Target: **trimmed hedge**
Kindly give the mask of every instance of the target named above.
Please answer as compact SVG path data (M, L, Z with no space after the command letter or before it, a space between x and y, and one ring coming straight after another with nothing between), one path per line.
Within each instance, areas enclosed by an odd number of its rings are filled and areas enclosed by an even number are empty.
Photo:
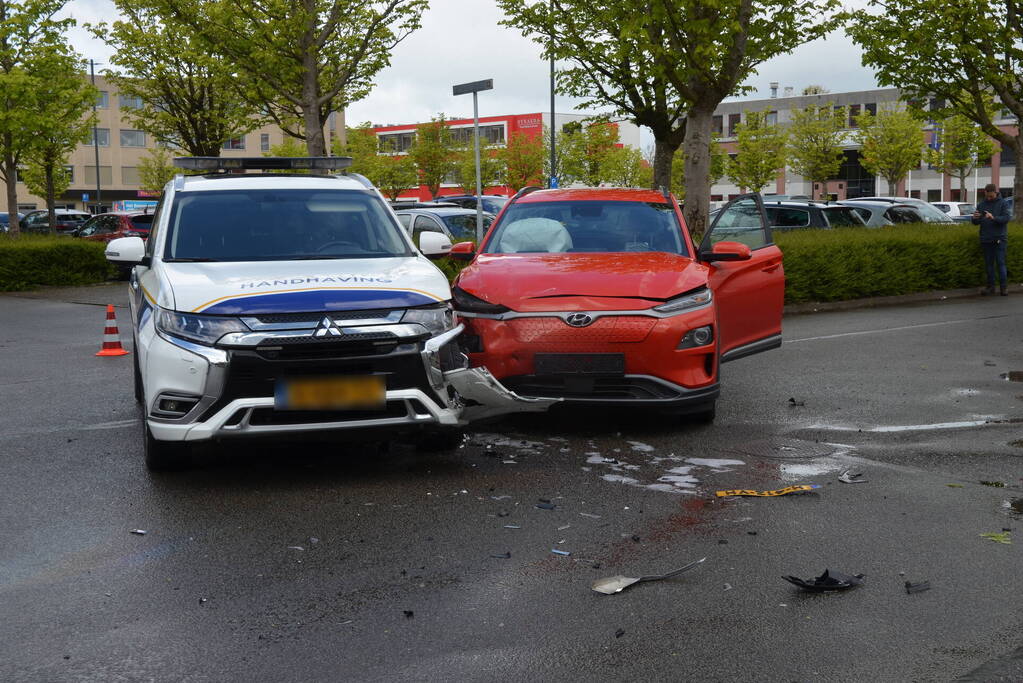
M0 291L25 291L41 285L70 286L99 283L115 276L116 270L104 257L105 243L55 236L21 234L16 237L0 234Z
M774 238L783 252L786 278L786 303L837 301L880 296L897 295L936 290L982 287L986 282L983 260L977 234L978 228L970 224L943 225L921 224L894 226L876 229L854 228L777 232ZM1009 281L1023 277L1023 224L1009 225L1010 244L1007 255Z

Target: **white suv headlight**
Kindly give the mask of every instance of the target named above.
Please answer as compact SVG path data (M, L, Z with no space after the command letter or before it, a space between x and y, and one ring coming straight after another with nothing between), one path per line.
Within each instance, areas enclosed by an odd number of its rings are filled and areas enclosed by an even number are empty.
M231 332L246 332L250 329L236 318L204 315L189 313L182 313L165 309L160 309L156 319L156 327L162 333L207 345L213 345L224 335Z
M712 294L710 288L705 288L692 293L671 299L665 303L655 307L653 310L664 313L678 313L692 309L703 307L712 301Z
M430 332L431 336L436 336L454 327L453 315L451 308L448 304L408 309L404 314L401 323L415 323L423 326Z

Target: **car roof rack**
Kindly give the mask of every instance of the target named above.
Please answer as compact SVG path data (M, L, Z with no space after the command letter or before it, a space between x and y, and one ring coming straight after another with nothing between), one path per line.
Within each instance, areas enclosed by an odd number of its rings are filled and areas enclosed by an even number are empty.
M352 157L336 157L178 157L173 160L174 166L193 171L214 171L259 170L339 170L348 168L353 162Z

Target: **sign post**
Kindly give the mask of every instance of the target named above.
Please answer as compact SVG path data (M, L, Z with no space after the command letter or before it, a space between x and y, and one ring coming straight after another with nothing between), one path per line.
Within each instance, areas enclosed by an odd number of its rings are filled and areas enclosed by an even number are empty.
M453 95L456 96L472 92L473 97L474 117L474 146L475 158L477 213L476 236L478 245L483 239L482 202L481 169L480 156L479 131L478 91L489 90L493 88L493 79L487 79L453 86Z

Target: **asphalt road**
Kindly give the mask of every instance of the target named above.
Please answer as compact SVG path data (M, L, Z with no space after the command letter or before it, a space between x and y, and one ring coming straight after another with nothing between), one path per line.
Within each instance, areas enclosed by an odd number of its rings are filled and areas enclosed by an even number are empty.
M0 681L636 680L1022 680L1021 566L1023 539L1023 386L999 376L1023 368L1023 296L788 317L782 349L725 365L717 423L705 428L670 418L591 413L520 417L478 427L457 453L425 455L406 443L348 445L340 439L272 444L236 442L206 455L200 469L157 477L145 473L128 358L97 358L106 302L124 303L122 288L108 286L0 296ZM616 596L598 595L588 587L598 577L666 572L705 556L705 564L675 579L637 585ZM814 577L826 568L865 575L865 585L844 593L807 595L779 577ZM821 485L817 493L769 498L714 498L716 489L775 489L804 482ZM848 467L863 472L864 484L840 483L837 476ZM904 581L931 581L931 591L907 595ZM1013 543L1000 545L979 535L1005 529Z

